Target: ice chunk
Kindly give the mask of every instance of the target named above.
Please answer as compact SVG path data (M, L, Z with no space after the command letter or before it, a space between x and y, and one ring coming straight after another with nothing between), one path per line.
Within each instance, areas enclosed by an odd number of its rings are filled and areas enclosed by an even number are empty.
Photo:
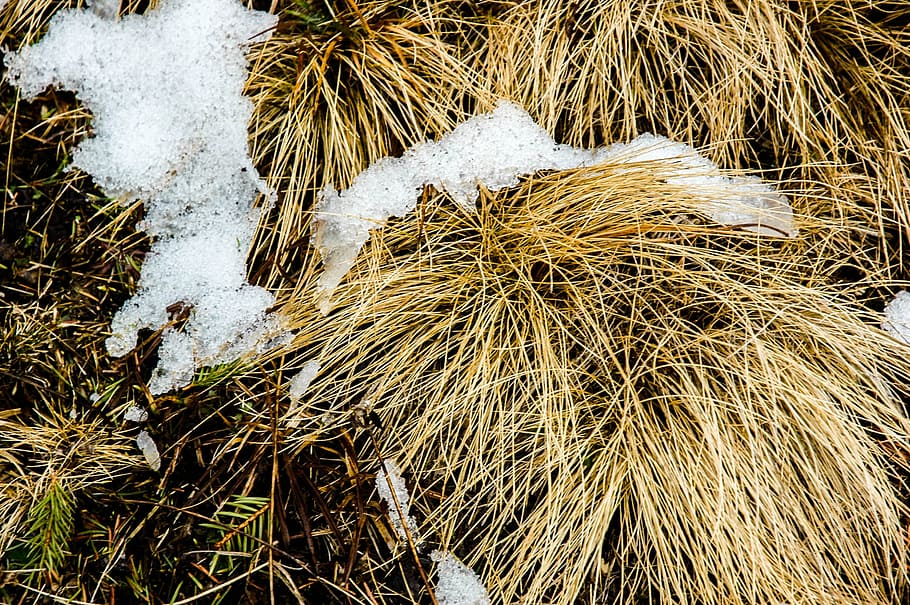
M139 226L155 238L142 270L138 291L114 317L107 346L110 355L123 356L135 346L139 329L163 329L158 366L148 387L154 395L188 384L198 367L227 363L248 352L260 350L285 332L282 320L269 312L275 301L273 294L247 283L245 262L261 212L252 206L260 193L268 192L248 157L247 127L253 104L242 95L248 69L244 51L251 43L266 39L278 18L263 12L247 10L238 0L162 0L158 9L116 20L108 18L119 2L95 0L94 10L61 10L52 18L47 35L37 44L6 57L10 80L27 96L34 96L50 84L75 91L93 115L93 134L73 151L73 165L88 172L109 196L144 200L146 213Z
M437 575L438 579L434 592L439 605L489 605L491 601L487 591L477 574L450 553L437 550L431 553L430 557L437 565Z
M288 393L292 401L297 402L301 399L308 389L312 381L318 373L320 369L320 365L318 361L314 360L309 360L304 365L299 372L292 377L289 383Z
M387 505L391 522L400 540L406 541L408 532L415 541L417 537L417 527L416 520L409 515L409 495L404 478L399 467L395 461L390 459L384 459L383 468L376 474L376 486L380 497Z
M352 266L372 229L381 228L390 217L401 216L413 210L423 186L430 185L447 192L467 211L472 211L480 185L492 191L516 185L520 178L542 170L561 170L585 167L604 161L631 162L672 161L678 169L666 179L706 198L707 211L714 220L770 235L792 237L796 232L792 225L792 211L786 199L759 181L733 178L721 174L717 166L687 145L649 134L642 135L630 143L589 150L559 144L523 110L510 102L501 101L494 111L467 120L437 142L429 141L415 145L398 158L382 158L356 176L350 187L340 192L328 185L322 192L316 207L313 228L314 243L325 267L317 282L317 306L324 314L328 312L331 294Z
M136 439L137 445L142 452L150 468L155 471L160 470L161 462L159 453L156 445L154 441L146 431L142 429L139 433Z
M148 413L144 408L138 405L131 405L124 414L124 420L139 423L146 422L148 419Z
M896 294L894 298L884 309L884 319L881 327L897 339L910 344L910 292L906 291L901 291Z

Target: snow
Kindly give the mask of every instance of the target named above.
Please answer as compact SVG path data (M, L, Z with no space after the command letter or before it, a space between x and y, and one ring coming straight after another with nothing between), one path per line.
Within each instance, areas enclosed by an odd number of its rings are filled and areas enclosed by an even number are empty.
M289 396L294 403L299 402L308 389L311 383L320 370L320 363L314 359L306 362L299 372L293 376L289 382L288 390Z
M769 236L795 237L798 233L793 224L792 209L784 196L776 191L768 184L755 177L735 177L722 174L716 164L700 154L691 146L656 135L645 133L628 143L620 143L595 151L596 162L633 163L668 162L672 174L665 179L670 184L680 186L691 194L704 199L705 211L715 222L729 226L738 226L750 231Z
M882 323L882 328L899 340L910 345L910 292L906 291L900 291L895 296L893 300L887 304L884 310L884 319Z
M146 461L151 469L155 471L160 470L161 462L159 453L156 445L154 441L146 431L142 429L139 433L136 439L137 446L142 452Z
M86 2L86 5L97 15L103 18L110 19L115 19L119 16L120 0L92 0Z
M431 553L431 559L437 563L437 574L438 580L434 592L439 605L489 605L491 601L487 591L477 574L450 553L436 550Z
M148 418L148 413L144 408L138 405L131 405L125 412L123 418L127 421L139 423L147 422Z
M517 185L520 178L542 170L562 170L586 167L603 162L649 162L672 159L675 170L666 180L706 198L706 212L719 223L738 226L767 235L792 237L797 233L792 224L792 211L785 198L760 181L724 176L716 165L689 146L647 133L629 143L590 150L559 144L522 109L510 102L501 101L493 111L467 120L437 142L427 141L411 147L399 158L382 158L357 175L349 187L339 192L331 186L325 187L316 206L312 236L324 266L317 284L317 306L323 314L329 313L331 294L353 265L361 248L368 240L372 229L381 228L390 217L402 216L413 210L423 187L429 185L446 192L466 211L473 211L479 185L493 191Z
M409 515L409 494L400 468L394 460L387 459L383 460L383 468L376 474L376 486L380 497L387 505L391 522L400 540L406 542L408 532L415 540L417 536L417 527L416 520Z
M475 572L465 565L452 554L445 551L435 550L429 555L437 565L437 582L434 592L439 605L490 605L490 598L482 582ZM416 520L409 515L410 496L400 468L394 460L385 459L381 470L376 475L376 486L380 497L387 505L391 522L401 543L407 541L408 533L416 540L417 534Z
M280 317L267 311L276 302L272 293L246 283L246 258L261 211L253 207L259 193L271 196L248 156L247 129L253 106L242 94L247 72L245 51L251 43L267 39L277 19L274 15L245 9L238 0L163 0L156 11L110 19L115 2L96 0L92 10L59 10L42 41L6 57L10 80L31 98L50 85L75 91L93 115L93 135L74 149L72 165L90 173L107 195L125 200L143 199L145 218L138 226L154 238L144 265L137 292L113 318L107 346L110 355L123 356L136 346L138 330L164 328L159 354L160 362L148 386L157 395L188 384L199 367L230 362L242 355L263 350L283 341L284 327ZM188 313L182 329L169 309L176 305Z

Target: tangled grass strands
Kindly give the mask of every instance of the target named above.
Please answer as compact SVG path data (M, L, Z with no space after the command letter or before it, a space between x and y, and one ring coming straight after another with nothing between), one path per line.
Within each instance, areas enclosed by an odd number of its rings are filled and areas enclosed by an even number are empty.
M910 14L903 4L875 6L859 2L802 2L785 5L771 1L732 3L711 0L660 2L559 2L542 0L517 4L488 27L488 47L477 68L485 74L481 87L522 104L560 141L586 146L626 140L645 130L709 148L712 158L722 166L762 168L801 166L800 180L827 180L833 185L845 171L865 174L874 182L871 210L880 218L878 247L885 263L897 261L908 226L907 183L910 176L910 125L906 108L910 54L905 24ZM836 166L836 170L812 170L821 162ZM898 221L901 231L894 231L890 221Z
M308 231L304 228L318 192L327 184L344 187L371 162L388 155L397 154L415 143L451 130L463 116L462 100L476 81L450 40L449 30L459 27L457 20L438 17L450 2L416 3L372 2L338 13L306 34L293 30L293 20L262 49L261 69L253 69L249 86L257 111L253 119L254 158L276 177L272 183L284 196L270 229L262 231L256 250L257 259L269 259L265 285L274 287L288 280L284 266L299 268Z
M322 364L322 376L309 395L312 408L349 417L356 405L369 405L383 419L385 449L407 464L417 483L413 497L429 534L441 535L482 570L487 586L503 601L571 603L581 594L633 604L650 593L685 603L789 602L807 597L819 603L899 602L905 588L906 547L901 518L907 512L896 491L900 463L887 453L887 444L906 443L910 428L901 403L910 369L904 348L874 327L876 319L816 276L830 261L811 256L827 248L811 244L811 232L838 227L802 220L810 235L806 240L778 240L741 233L699 220L699 200L657 178L667 167L655 166L609 167L532 178L514 191L482 198L476 216L456 209L437 196L427 201L429 222L406 216L375 235L337 294L337 307L327 319L301 308L298 344ZM621 569L621 582L599 570Z

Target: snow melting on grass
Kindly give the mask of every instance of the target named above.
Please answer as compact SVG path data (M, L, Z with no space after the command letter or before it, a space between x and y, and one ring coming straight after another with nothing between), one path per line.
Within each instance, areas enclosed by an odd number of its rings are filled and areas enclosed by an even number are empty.
M467 211L473 211L479 185L493 191L517 185L520 178L542 170L562 170L586 167L608 161L637 163L664 160L673 160L674 174L668 181L706 199L705 212L719 223L737 226L766 235L792 237L797 233L792 223L792 210L784 197L759 180L725 176L718 166L687 145L647 133L628 143L590 150L559 144L522 109L510 102L502 101L494 111L467 120L437 142L427 141L411 147L399 158L388 157L379 160L355 177L350 187L340 192L329 186L324 189L317 204L313 226L314 241L324 265L324 270L318 281L317 305L324 314L329 312L331 294L352 266L361 248L368 240L372 229L381 228L390 217L402 216L413 210L422 189L429 185L446 192Z
M315 360L309 360L303 366L300 371L291 378L288 385L288 394L293 403L298 403L307 391L321 368L319 362Z
M155 471L160 470L161 463L160 454L154 441L149 434L145 430L141 430L137 436L136 440L137 446L143 454L146 461L151 469Z
M882 323L882 328L899 340L910 345L910 292L906 291L901 291L896 294L894 298L884 309L884 319Z
M253 104L242 95L247 75L246 47L268 38L276 16L245 9L238 0L162 0L158 10L113 20L88 10L60 10L52 19L47 35L37 44L6 57L10 80L31 98L50 85L75 91L93 115L93 135L74 149L72 165L87 171L109 196L145 202L145 218L138 226L155 239L143 266L138 291L113 318L107 349L114 356L123 356L136 346L138 330L164 328L159 349L159 364L148 386L155 395L189 384L198 367L227 363L251 351L259 352L275 344L273 339L284 334L281 318L266 311L275 303L273 294L246 282L246 258L261 211L252 207L259 193L270 195L248 156L247 129ZM187 312L186 324L179 329L175 308Z
M417 527L416 520L409 515L409 494L403 477L400 468L395 461L387 459L382 462L383 468L376 474L376 486L380 497L387 505L391 522L400 540L407 541L408 532L415 541L417 537Z
M477 574L449 552L437 550L430 553L430 557L437 565L437 582L434 592L439 605L489 605L490 599L487 591ZM407 542L408 533L416 543L418 534L416 520L409 515L410 497L400 468L394 460L386 459L382 462L383 468L376 474L376 486L380 497L387 505L391 522L400 542Z
M123 416L124 420L137 423L145 423L148 419L148 412L141 406L135 404L128 407Z

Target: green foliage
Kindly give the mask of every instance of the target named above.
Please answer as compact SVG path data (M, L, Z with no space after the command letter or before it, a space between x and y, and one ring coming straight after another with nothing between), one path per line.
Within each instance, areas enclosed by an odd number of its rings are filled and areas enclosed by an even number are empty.
M44 495L37 501L30 511L27 521L28 568L40 567L53 574L62 567L67 553L68 542L73 533L74 523L74 496L54 475Z
M213 531L212 536L215 553L212 557L207 570L214 578L224 574L232 574L236 569L241 568L251 559L255 557L261 548L269 543L269 534L271 519L269 512L269 498L265 497L233 495L225 504L221 511L215 514L216 523L203 523L202 526Z
M309 0L293 0L292 7L287 8L285 13L297 19L308 31L319 32L325 28L326 23L330 21L330 17L325 10L329 7L323 2L316 2Z

